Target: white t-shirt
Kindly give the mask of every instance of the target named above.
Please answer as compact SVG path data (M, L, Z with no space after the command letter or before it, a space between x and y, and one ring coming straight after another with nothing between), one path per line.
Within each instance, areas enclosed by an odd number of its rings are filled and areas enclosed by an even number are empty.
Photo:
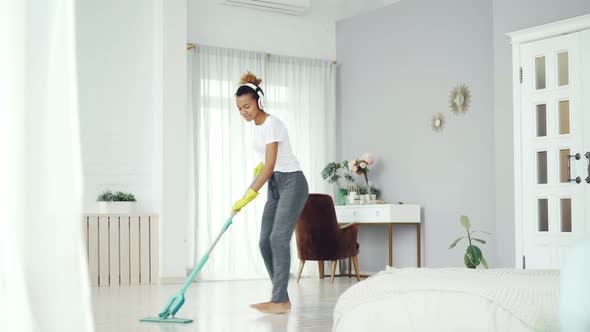
M266 160L266 145L271 143L278 142L278 147L277 158L274 171L281 172L293 172L301 170L297 159L292 151L287 129L283 123L277 118L271 115L269 115L261 125L254 125L253 134L253 145L255 151L263 162Z

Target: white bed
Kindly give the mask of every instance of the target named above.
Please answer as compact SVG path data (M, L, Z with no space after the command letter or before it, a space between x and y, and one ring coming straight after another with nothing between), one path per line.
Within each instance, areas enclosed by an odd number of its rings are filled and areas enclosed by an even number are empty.
M393 269L389 268L352 287L342 294L335 306L333 332L384 331L500 331L504 332L519 331L559 331L558 313L559 309L559 270L528 270L506 269L478 270L462 269Z

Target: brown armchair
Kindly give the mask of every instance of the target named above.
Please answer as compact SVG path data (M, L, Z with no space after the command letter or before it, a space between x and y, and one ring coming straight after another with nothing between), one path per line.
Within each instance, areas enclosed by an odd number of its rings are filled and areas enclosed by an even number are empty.
M324 276L324 261L331 261L332 276L331 280L333 284L337 260L352 258L356 274L357 280L360 280L358 261L359 246L357 242L358 228L358 224L353 224L340 227L338 225L333 201L331 196L324 194L309 194L309 197L296 225L296 238L298 253L300 264L297 281L299 281L305 262L309 260L318 261L321 280Z

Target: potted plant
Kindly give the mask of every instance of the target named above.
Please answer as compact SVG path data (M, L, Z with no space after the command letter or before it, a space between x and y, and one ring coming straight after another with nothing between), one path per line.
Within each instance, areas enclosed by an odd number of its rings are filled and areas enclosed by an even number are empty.
M324 168L321 173L323 179L327 181L332 184L336 184L338 189L336 199L336 205L346 205L346 196L347 194L345 189L341 187L339 180L340 180L341 176L339 173L339 171L342 167L340 163L330 162Z
M358 191L362 198L365 203L372 203L380 197L381 193L380 189L376 188L376 187L372 185L369 187L365 186L361 186Z
M466 238L469 244L467 248L464 257L464 264L467 266L465 267L474 269L481 264L483 266L487 269L489 268L487 261L486 261L480 248L473 244L473 241L481 242L479 243L484 244L487 242L485 240L473 237L473 234L478 232L487 234L489 235L490 233L484 231L472 230L470 221L467 216L461 216L460 223L465 228L466 232L466 236L462 236L457 239L450 245L449 249L454 248L462 239Z
M109 190L106 190L98 196L97 199L98 204L100 213L109 213L114 214L118 213L123 214L128 214L132 213L135 209L136 200L133 194L129 193L118 192L114 193Z
M364 177L366 184L363 195L369 195L365 197L365 201L372 201L376 199L376 196L371 189L372 188L371 183L368 178L369 168L375 161L375 156L371 153L365 153L358 159L347 161L345 161L346 164L346 168L357 175Z

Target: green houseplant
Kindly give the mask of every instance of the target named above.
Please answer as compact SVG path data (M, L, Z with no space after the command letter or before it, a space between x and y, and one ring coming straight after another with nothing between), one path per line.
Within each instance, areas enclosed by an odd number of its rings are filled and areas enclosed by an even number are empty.
M449 249L453 248L463 239L467 239L469 244L466 249L464 256L464 263L467 268L471 268L473 269L477 268L480 264L487 269L489 268L487 261L485 259L481 250L478 246L474 245L473 242L478 242L482 244L486 244L486 241L482 239L473 237L473 233L484 233L489 235L490 233L484 231L476 230L471 230L471 222L467 216L461 216L460 221L461 224L466 231L466 236L462 236L457 239L450 245Z
M323 179L332 184L336 184L338 189L336 199L336 205L346 205L346 196L347 194L345 189L341 187L339 179L342 177L339 173L343 166L339 163L333 162L329 162L324 168L321 173Z
M132 212L135 208L136 199L132 193L126 193L119 191L114 193L110 190L107 189L100 194L97 198L100 213L115 213L128 214Z
M364 195L369 194L373 195L377 198L380 198L381 192L382 191L374 186L370 186L370 194L367 186L362 186L360 187L359 188L359 194Z

